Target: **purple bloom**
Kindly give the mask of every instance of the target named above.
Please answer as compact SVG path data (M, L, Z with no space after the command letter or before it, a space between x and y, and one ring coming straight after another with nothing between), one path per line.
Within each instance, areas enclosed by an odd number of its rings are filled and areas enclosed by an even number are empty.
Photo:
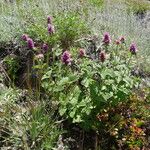
M121 41L119 40L117 40L115 41L116 45L120 45L121 43Z
M66 64L66 65L71 64L72 58L71 60L71 55L69 51L65 51L62 55L61 60L62 62Z
M107 45L109 45L111 41L111 40L110 36L108 32L107 31L104 35L103 40L102 42Z
M44 43L42 47L42 48L44 51L45 53L48 49L48 45Z
M30 38L28 38L27 42L29 50L30 49L34 49L35 45L34 47L34 43L32 39Z
M52 23L52 18L53 17L49 16L47 18L47 23L50 24Z
M23 39L21 40L27 41L29 37L28 36L27 34L23 34L21 38Z
M52 34L53 33L55 32L54 26L52 24L48 24L48 33Z
M125 39L122 35L122 37L120 37L120 41L121 43L125 43Z
M85 50L86 49L79 49L79 55L80 57L84 57L86 55Z
M99 56L99 59L102 61L100 62L104 62L106 58L106 55L104 51L102 51Z
M132 54L136 54L137 50L138 52L136 44L134 43L133 42L130 46L130 51Z

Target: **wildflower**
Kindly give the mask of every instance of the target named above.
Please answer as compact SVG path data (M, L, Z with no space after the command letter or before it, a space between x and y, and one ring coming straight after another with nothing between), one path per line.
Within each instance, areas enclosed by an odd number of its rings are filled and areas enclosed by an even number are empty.
M135 43L132 43L130 46L130 51L132 54L136 54L137 50L137 47Z
M79 49L79 57L84 57L86 55L85 50L86 49Z
M102 61L100 62L104 62L106 58L106 55L104 51L102 51L99 56L99 59Z
M53 17L49 16L47 18L47 23L50 24L52 23L52 18Z
M48 24L48 33L52 34L53 33L55 32L54 26L52 24Z
M111 41L111 40L110 36L108 32L107 31L104 35L103 40L102 42L107 45L109 45Z
M34 56L36 57L34 58L41 60L45 57L44 56L43 54L38 54Z
M30 38L27 39L28 48L30 49L34 49L34 43L32 39Z
M122 35L120 38L120 42L123 43L125 43L125 39Z
M119 40L117 40L115 41L116 45L120 45L121 43L121 41Z
M45 53L48 49L48 45L44 43L42 47L42 48L44 51Z
M29 37L28 36L27 34L23 34L21 38L23 39L21 40L27 41Z
M72 60L71 57L71 53L70 55L69 51L66 51L62 54L61 61L66 64L70 64Z

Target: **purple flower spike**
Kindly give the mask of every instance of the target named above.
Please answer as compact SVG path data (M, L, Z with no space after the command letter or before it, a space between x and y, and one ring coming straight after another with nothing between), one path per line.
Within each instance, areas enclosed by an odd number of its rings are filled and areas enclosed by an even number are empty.
M137 51L137 47L135 43L132 43L130 46L130 51L132 54L136 54L138 50Z
M65 51L62 55L61 60L64 64L68 65L69 64L70 65L72 60L71 57L71 53L70 55L69 51Z
M52 24L48 24L48 33L51 34L55 32L54 26Z
M27 34L23 34L21 38L23 39L21 40L27 41L29 37L28 36Z
M34 49L35 45L34 47L34 43L32 39L30 38L28 38L27 42L29 50L30 49Z
M104 62L106 58L106 55L104 51L102 51L99 56L99 57L102 63L103 62Z
M44 51L45 53L48 49L48 45L44 43L42 47L42 48Z
M86 54L85 49L79 49L79 57L84 57Z
M109 45L111 43L111 39L109 33L107 31L104 35L103 40L102 42L107 45Z
M52 17L50 16L47 17L47 22L48 24L52 24Z
M121 43L125 43L125 39L122 35L122 37L120 37L120 41Z

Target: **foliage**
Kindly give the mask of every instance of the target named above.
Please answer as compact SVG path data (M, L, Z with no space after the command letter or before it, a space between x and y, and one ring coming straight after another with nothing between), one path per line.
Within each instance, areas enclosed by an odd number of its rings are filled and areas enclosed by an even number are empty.
M25 52L24 56L30 55L27 59L24 71L28 71L18 77L18 71L21 65L16 53L8 55L3 61L6 68L1 69L7 72L3 73L15 81L22 76L21 80L23 79L28 82L26 87L28 91L4 86L0 84L0 146L14 149L56 149L56 142L59 136L59 140L57 143L58 147L62 148L63 142L58 120L55 116L58 112L61 117L72 123L78 124L84 130L94 130L99 141L102 150L111 145L114 149L138 149L148 145L147 136L149 135L146 124L150 118L149 105L149 89L139 90L139 78L135 76L137 71L136 68L145 68L149 72L148 64L149 60L149 42L147 42L149 38L149 24L146 17L141 20L137 14L143 15L150 7L143 1L136 0L126 1L127 6L123 2L118 5L118 0L104 2L103 0L80 0L74 1L70 0L56 1L43 0L33 1L21 0L10 2L2 0L0 13L0 36L0 41L8 41L12 40L21 52L20 55ZM103 41L100 36L105 30L109 30L113 35L111 39L108 33L104 34ZM52 14L52 23L48 23L45 18L48 14ZM137 41L138 50L133 42L132 46L132 52L129 46L132 40ZM124 40L113 40L119 35L125 35ZM88 34L94 33L99 34L93 36ZM127 8L134 13L128 13ZM21 40L21 33L25 33ZM0 83L3 80L0 75ZM99 8L104 8L101 12Z
M11 79L15 80L17 76L16 74L19 69L19 67L20 67L18 58L14 55L10 55L10 56L5 57L3 61L4 61L4 64L6 68L7 72Z
M103 7L104 3L104 0L88 0L93 6L100 7L100 8Z
M143 0L127 0L126 3L128 6L129 7L128 10L133 12L137 14L142 14L146 13L146 11L150 10L150 4L147 2Z
M7 2L3 0L0 4L1 9L0 18L0 41L4 41L6 42L12 40L14 41L17 37L25 32L28 27L34 24L37 26L42 26L46 24L43 18L49 14L55 16L60 13L64 12L64 16L71 11L78 12L79 14L83 14L83 9L87 15L84 17L80 17L80 20L86 20L86 23L91 30L100 35L104 31L108 30L113 34L117 36L119 34L125 35L128 39L128 42L131 42L131 38L138 43L140 51L141 57L139 62L149 71L149 68L146 67L149 66L149 46L150 48L149 41L149 30L148 15L145 14L143 20L137 19L137 15L132 13L128 13L127 9L133 11L132 7L145 7L149 7L149 4L143 0L137 0L125 1L127 5L124 4L124 0L116 0L108 1L104 2L103 11L99 11L99 9L93 5L91 7L90 1L92 2L92 0L83 0L82 4L80 0L74 1L70 0L66 0L60 1L61 0L51 1L47 0L27 1L28 0L23 1L19 1L19 3L15 1L11 2ZM94 0L93 2L99 3L99 1ZM30 34L31 38L33 36Z
M1 110L0 115L1 116L0 123L1 128L0 129L1 136L0 141L1 148L7 147L8 148L10 147L16 149L27 149L25 150L32 149L51 149L55 147L56 145L57 140L58 136L62 133L60 129L59 130L59 125L56 121L56 116L54 119L53 115L53 111L50 112L46 111L45 107L46 107L44 103L40 102L35 102L32 100L26 95L23 94L27 93L25 91L17 90L9 88L9 89L5 88L0 98L0 106ZM27 101L22 102L23 97L25 97Z
M55 19L56 31L56 32L58 35L58 40L59 40L62 47L63 49L68 48L74 44L75 40L76 40L80 37L81 37L88 32L88 29L86 25L86 22L82 21L81 17L80 16L77 12L67 12L66 14L62 13L63 14L58 14Z
M131 74L131 67L129 63L131 58L125 58L116 54L119 54L119 49L111 48L106 47L108 52L106 53L111 57L104 62L104 63L99 60L92 60L88 57L78 58L78 52L73 49L71 52L73 61L71 66L62 64L59 60L52 62L51 66L46 71L42 78L42 86L49 95L51 99L59 103L59 109L60 115L63 115L71 119L75 123L81 123L85 129L91 128L96 129L96 123L95 119L98 112L103 110L109 107L117 105L121 102L124 102L130 94L132 89L136 85L135 78ZM58 49L56 49L53 55L54 56ZM96 56L100 53L96 52ZM60 55L58 59L62 56Z
M150 118L149 103L150 98L149 95L149 89L145 88L137 91L130 96L130 98L127 103L122 103L115 107L108 108L108 109L102 112L97 115L97 118L103 126L103 129L100 129L99 133L101 133L100 137L102 136L106 136L110 138L111 140L111 146L116 148L115 149L121 148L126 149L140 149L144 147L148 147L148 139L146 134L147 132L147 128L146 124ZM110 144L102 141L101 142L101 146L107 146L104 144Z

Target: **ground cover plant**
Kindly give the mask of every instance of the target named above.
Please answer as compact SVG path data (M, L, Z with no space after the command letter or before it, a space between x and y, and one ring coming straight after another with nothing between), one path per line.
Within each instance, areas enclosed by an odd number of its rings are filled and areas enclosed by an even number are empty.
M150 132L149 128L150 124L150 107L149 66L149 23L148 19L149 11L149 2L143 1L125 1L119 0L105 1L89 0L77 1L67 0L63 1L57 0L55 2L50 0L28 1L3 1L0 3L1 19L0 58L0 136L0 143L1 149L23 149L27 150L34 149L52 150L55 149L60 150L74 149L93 150L126 149L133 150L150 148L150 144L149 140Z

